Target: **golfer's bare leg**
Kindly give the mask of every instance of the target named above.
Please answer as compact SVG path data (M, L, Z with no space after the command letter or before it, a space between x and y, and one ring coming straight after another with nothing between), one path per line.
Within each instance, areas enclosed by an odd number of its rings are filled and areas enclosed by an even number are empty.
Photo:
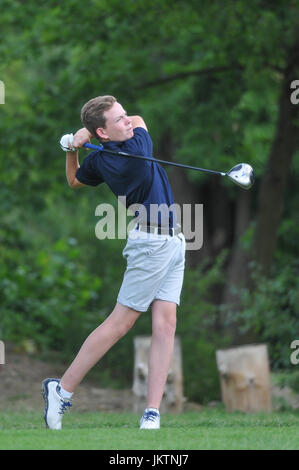
M83 344L76 357L61 379L61 384L64 389L72 393L76 388L90 369L94 366L115 343L128 332L140 315L141 313L117 303L114 309L107 319L89 335Z
M173 352L174 341L176 326L176 310L177 304L160 300L153 301L152 310L152 338L149 361L147 407L150 407L159 409L162 398Z

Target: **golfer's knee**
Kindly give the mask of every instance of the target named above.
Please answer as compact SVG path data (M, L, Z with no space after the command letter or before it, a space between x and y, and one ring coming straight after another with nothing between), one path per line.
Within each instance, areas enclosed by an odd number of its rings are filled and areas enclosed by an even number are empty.
M118 333L119 337L122 337L132 328L136 321L138 317L138 316L134 314L129 314L132 312L128 311L128 317L127 315L124 319L123 317L122 320L117 326ZM130 310L132 309L127 309Z
M126 334L132 327L141 313L134 310L121 304L117 303L112 313L108 318L109 323L114 335L120 338Z
M153 333L156 335L163 337L172 336L175 334L176 328L176 314L173 312L169 312L165 311L167 312L161 312L161 314L156 316L153 326Z

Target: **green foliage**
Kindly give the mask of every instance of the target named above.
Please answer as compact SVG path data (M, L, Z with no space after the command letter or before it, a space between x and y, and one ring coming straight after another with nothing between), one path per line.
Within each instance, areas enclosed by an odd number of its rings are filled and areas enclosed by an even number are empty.
M286 218L281 224L278 235L277 246L275 258L270 276L266 277L261 274L259 267L252 264L252 286L242 289L241 296L241 306L238 312L231 312L231 319L228 311L227 318L233 322L238 322L241 335L251 332L261 342L267 342L272 369L292 369L290 358L291 351L290 346L291 342L298 337L299 325L298 309L299 297L299 276L298 224L295 218ZM244 240L246 250L249 246L248 240ZM289 197L294 198L291 193ZM251 238L248 234L247 239Z
M270 279L263 277L257 268L253 272L253 280L255 284L254 292L250 289L243 289L241 296L241 310L233 315L234 321L239 321L240 334L250 332L262 342L266 342L268 345L272 369L288 369L292 367L290 360L291 351L290 346L291 342L295 339L299 329L298 305L299 299L299 267L298 260L294 259L288 265L276 267L277 270Z
M294 366L290 371L278 372L274 374L272 374L272 380L273 384L278 386L282 388L287 387L288 387L294 392L299 395L299 370L298 372Z
M75 238L61 239L51 245L42 247L33 242L25 240L19 227L4 225L1 229L1 257L2 261L0 270L1 314L1 337L18 345L24 341L30 339L39 351L63 349L67 352L71 351L88 332L92 314L97 307L99 292L102 283L99 277L91 276L84 265L80 261L79 251Z

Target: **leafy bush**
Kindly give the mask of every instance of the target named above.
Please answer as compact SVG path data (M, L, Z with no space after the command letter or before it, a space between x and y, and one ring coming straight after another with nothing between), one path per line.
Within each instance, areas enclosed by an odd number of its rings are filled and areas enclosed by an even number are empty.
M276 385L282 388L285 387L289 387L294 393L299 394L299 371L292 369L294 370L289 371L285 371L281 372L281 371L274 373L271 378L274 385Z
M33 342L36 348L41 351L52 349L68 351L76 347L90 328L91 317L95 310L101 284L101 278L90 275L84 265L79 259L80 252L73 237L66 240L59 240L52 245L37 250L34 241L24 240L19 229L4 225L0 232L1 242L1 249L0 254L2 261L0 269L1 315L0 334L2 338L13 342L17 345L29 339Z
M235 315L235 320L239 320L240 324L240 333L252 332L255 336L259 338L259 342L267 342L269 349L269 353L272 369L291 368L290 357L291 352L290 345L293 340L297 338L299 327L298 307L299 299L299 261L293 258L287 265L276 265L272 277L265 278L256 267L253 273L253 278L255 287L253 291L249 289L243 289L241 295L241 301L242 307Z

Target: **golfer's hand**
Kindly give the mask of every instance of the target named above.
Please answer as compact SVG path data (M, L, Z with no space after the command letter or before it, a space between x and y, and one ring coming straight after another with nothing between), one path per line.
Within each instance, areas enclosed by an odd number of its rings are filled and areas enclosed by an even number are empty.
M73 142L73 146L76 148L81 148L85 143L90 142L90 140L92 136L86 128L83 128L79 130L74 134Z

